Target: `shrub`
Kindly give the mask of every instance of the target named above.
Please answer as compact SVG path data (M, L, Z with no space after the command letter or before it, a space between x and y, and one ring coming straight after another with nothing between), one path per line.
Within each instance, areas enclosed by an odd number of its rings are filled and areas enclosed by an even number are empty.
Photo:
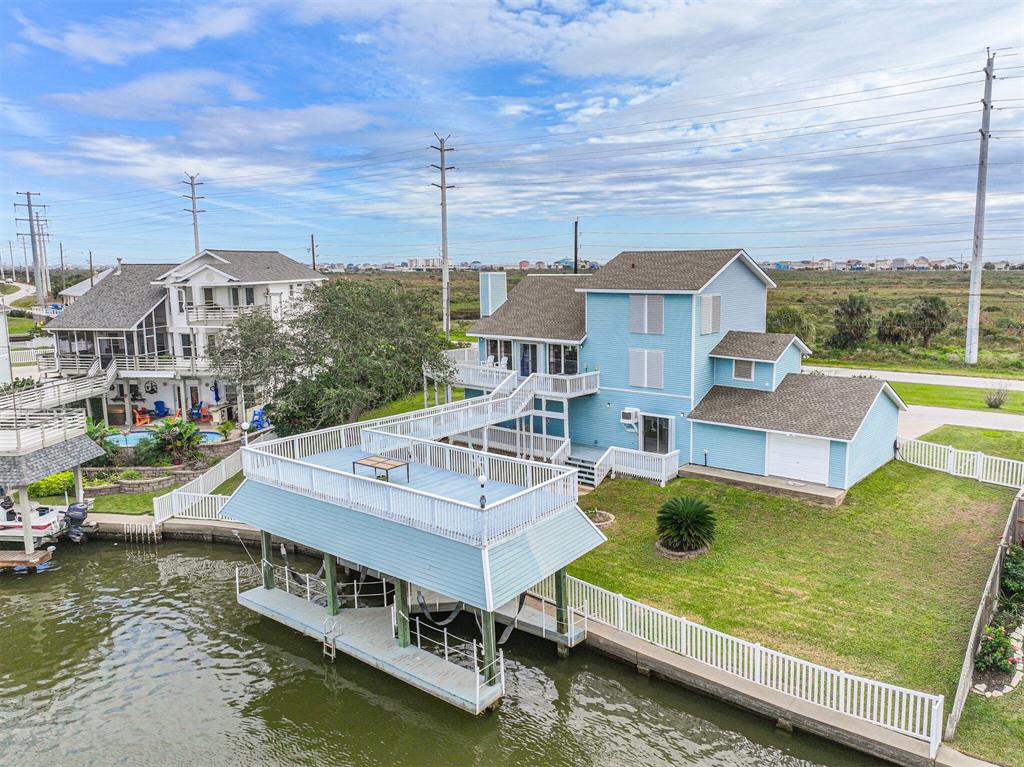
M28 488L29 497L37 497L60 496L66 491L73 491L74 487L74 476L72 471L64 471L49 476L30 484Z
M1015 658L1009 636L1004 628L987 624L983 629L975 662L976 671L1001 672L1008 673L1014 670Z
M226 420L220 424L216 427L217 429L226 440L229 435L236 425L234 421Z
M140 471L133 469L127 469L120 472L117 479L126 480L139 480L144 477Z
M679 496L666 501L660 508L657 515L657 532L659 540L670 549L681 551L691 551L710 546L715 536L716 518L710 507L700 498L693 496Z
M856 347L865 341L870 334L871 326L871 307L866 296L862 294L852 294L837 303L834 312L835 331L830 337L828 342L829 346L840 349L846 349Z
M1024 595L1024 545L1018 544L1009 548L1005 558L1002 571L1001 584L1002 589L1010 595Z
M810 320L803 311L795 307L781 307L781 308L769 310L766 316L766 326L767 332L778 333L790 333L797 336L806 343L810 344L814 342L816 333L815 325Z
M1005 388L1000 387L992 389L986 391L985 396L985 402L988 407L995 409L1001 408L1006 402L1008 398L1008 394Z
M877 339L882 343L899 344L905 344L912 340L913 334L911 319L909 313L898 311L889 311L879 319L876 332Z
M911 323L914 329L920 336L924 347L929 348L932 337L946 329L950 321L950 310L948 305L940 296L921 296L914 301L910 314Z
M162 443L157 440L152 436L147 436L140 439L134 448L135 461L138 465L149 466L155 466L170 464L170 458L167 454Z
M106 466L111 465L120 449L118 445L109 441L107 437L117 433L117 430L109 426L104 421L95 421L90 417L86 417L86 432L88 437L104 450L104 455L91 460L85 465L94 466Z

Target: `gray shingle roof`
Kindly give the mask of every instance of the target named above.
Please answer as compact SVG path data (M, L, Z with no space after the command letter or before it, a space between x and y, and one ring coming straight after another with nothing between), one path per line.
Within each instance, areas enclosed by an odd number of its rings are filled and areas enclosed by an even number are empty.
M277 251L261 251L205 249L209 252L225 260L228 264L216 264L216 268L232 276L241 282L262 282L288 280L305 280L324 279L323 275L308 266L294 260Z
M722 357L773 362L777 361L796 338L794 334L776 333L764 333L744 331L728 331L722 339L712 350L709 354L713 357Z
M579 341L585 337L585 297L575 290L593 279L593 275L528 275L510 292L507 300L495 313L474 323L468 331L472 334Z
M786 376L774 392L715 385L688 416L693 420L845 440L853 438L879 393L886 384L880 380L791 373Z
M170 264L123 264L119 275L115 270L47 324L46 330L78 329L83 330L99 330L106 329L121 330L132 329L167 293L167 287L151 283L174 265Z
M0 456L0 486L23 486L55 473L69 469L103 454L103 449L87 436L82 435L67 441L39 449L25 455L11 456Z
M113 271L113 267L110 267L94 274L91 279L88 277L81 281L60 291L59 295L67 297L78 297L84 294L92 287L107 276Z
M629 290L694 291L699 290L736 256L741 253L741 248L712 250L638 251L626 251L619 254L601 268L584 287L588 290Z

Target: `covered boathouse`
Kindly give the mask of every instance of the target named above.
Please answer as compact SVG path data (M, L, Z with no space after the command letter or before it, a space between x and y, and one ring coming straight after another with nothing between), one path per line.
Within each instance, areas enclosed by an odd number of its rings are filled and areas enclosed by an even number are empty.
M510 395L491 402L455 403L396 417L354 424L256 444L243 449L244 481L220 514L263 531L259 586L238 586L238 603L323 642L325 654L332 658L338 650L476 715L494 705L504 692L503 662L496 625L502 624L556 641L561 651L584 639L586 627L585 613L567 610L565 566L606 540L578 506L576 469L464 448L440 441L505 416ZM272 561L273 537L323 552L322 577L289 572ZM480 637L461 641L434 611L473 612ZM556 599L549 601L527 591L554 575Z

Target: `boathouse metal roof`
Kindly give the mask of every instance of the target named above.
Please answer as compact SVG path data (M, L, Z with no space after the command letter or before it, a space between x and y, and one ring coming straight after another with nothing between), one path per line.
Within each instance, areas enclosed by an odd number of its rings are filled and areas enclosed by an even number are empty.
M558 512L517 533L488 546L476 546L439 535L421 529L255 481L247 478L221 510L221 516L265 530L273 535L352 561L485 610L494 610L606 540L578 507Z

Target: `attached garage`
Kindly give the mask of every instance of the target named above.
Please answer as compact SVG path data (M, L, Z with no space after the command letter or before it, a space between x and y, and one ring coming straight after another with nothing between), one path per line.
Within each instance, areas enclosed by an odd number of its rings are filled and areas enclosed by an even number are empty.
M829 473L830 441L822 438L774 433L768 433L767 438L767 474L825 485L828 481Z

